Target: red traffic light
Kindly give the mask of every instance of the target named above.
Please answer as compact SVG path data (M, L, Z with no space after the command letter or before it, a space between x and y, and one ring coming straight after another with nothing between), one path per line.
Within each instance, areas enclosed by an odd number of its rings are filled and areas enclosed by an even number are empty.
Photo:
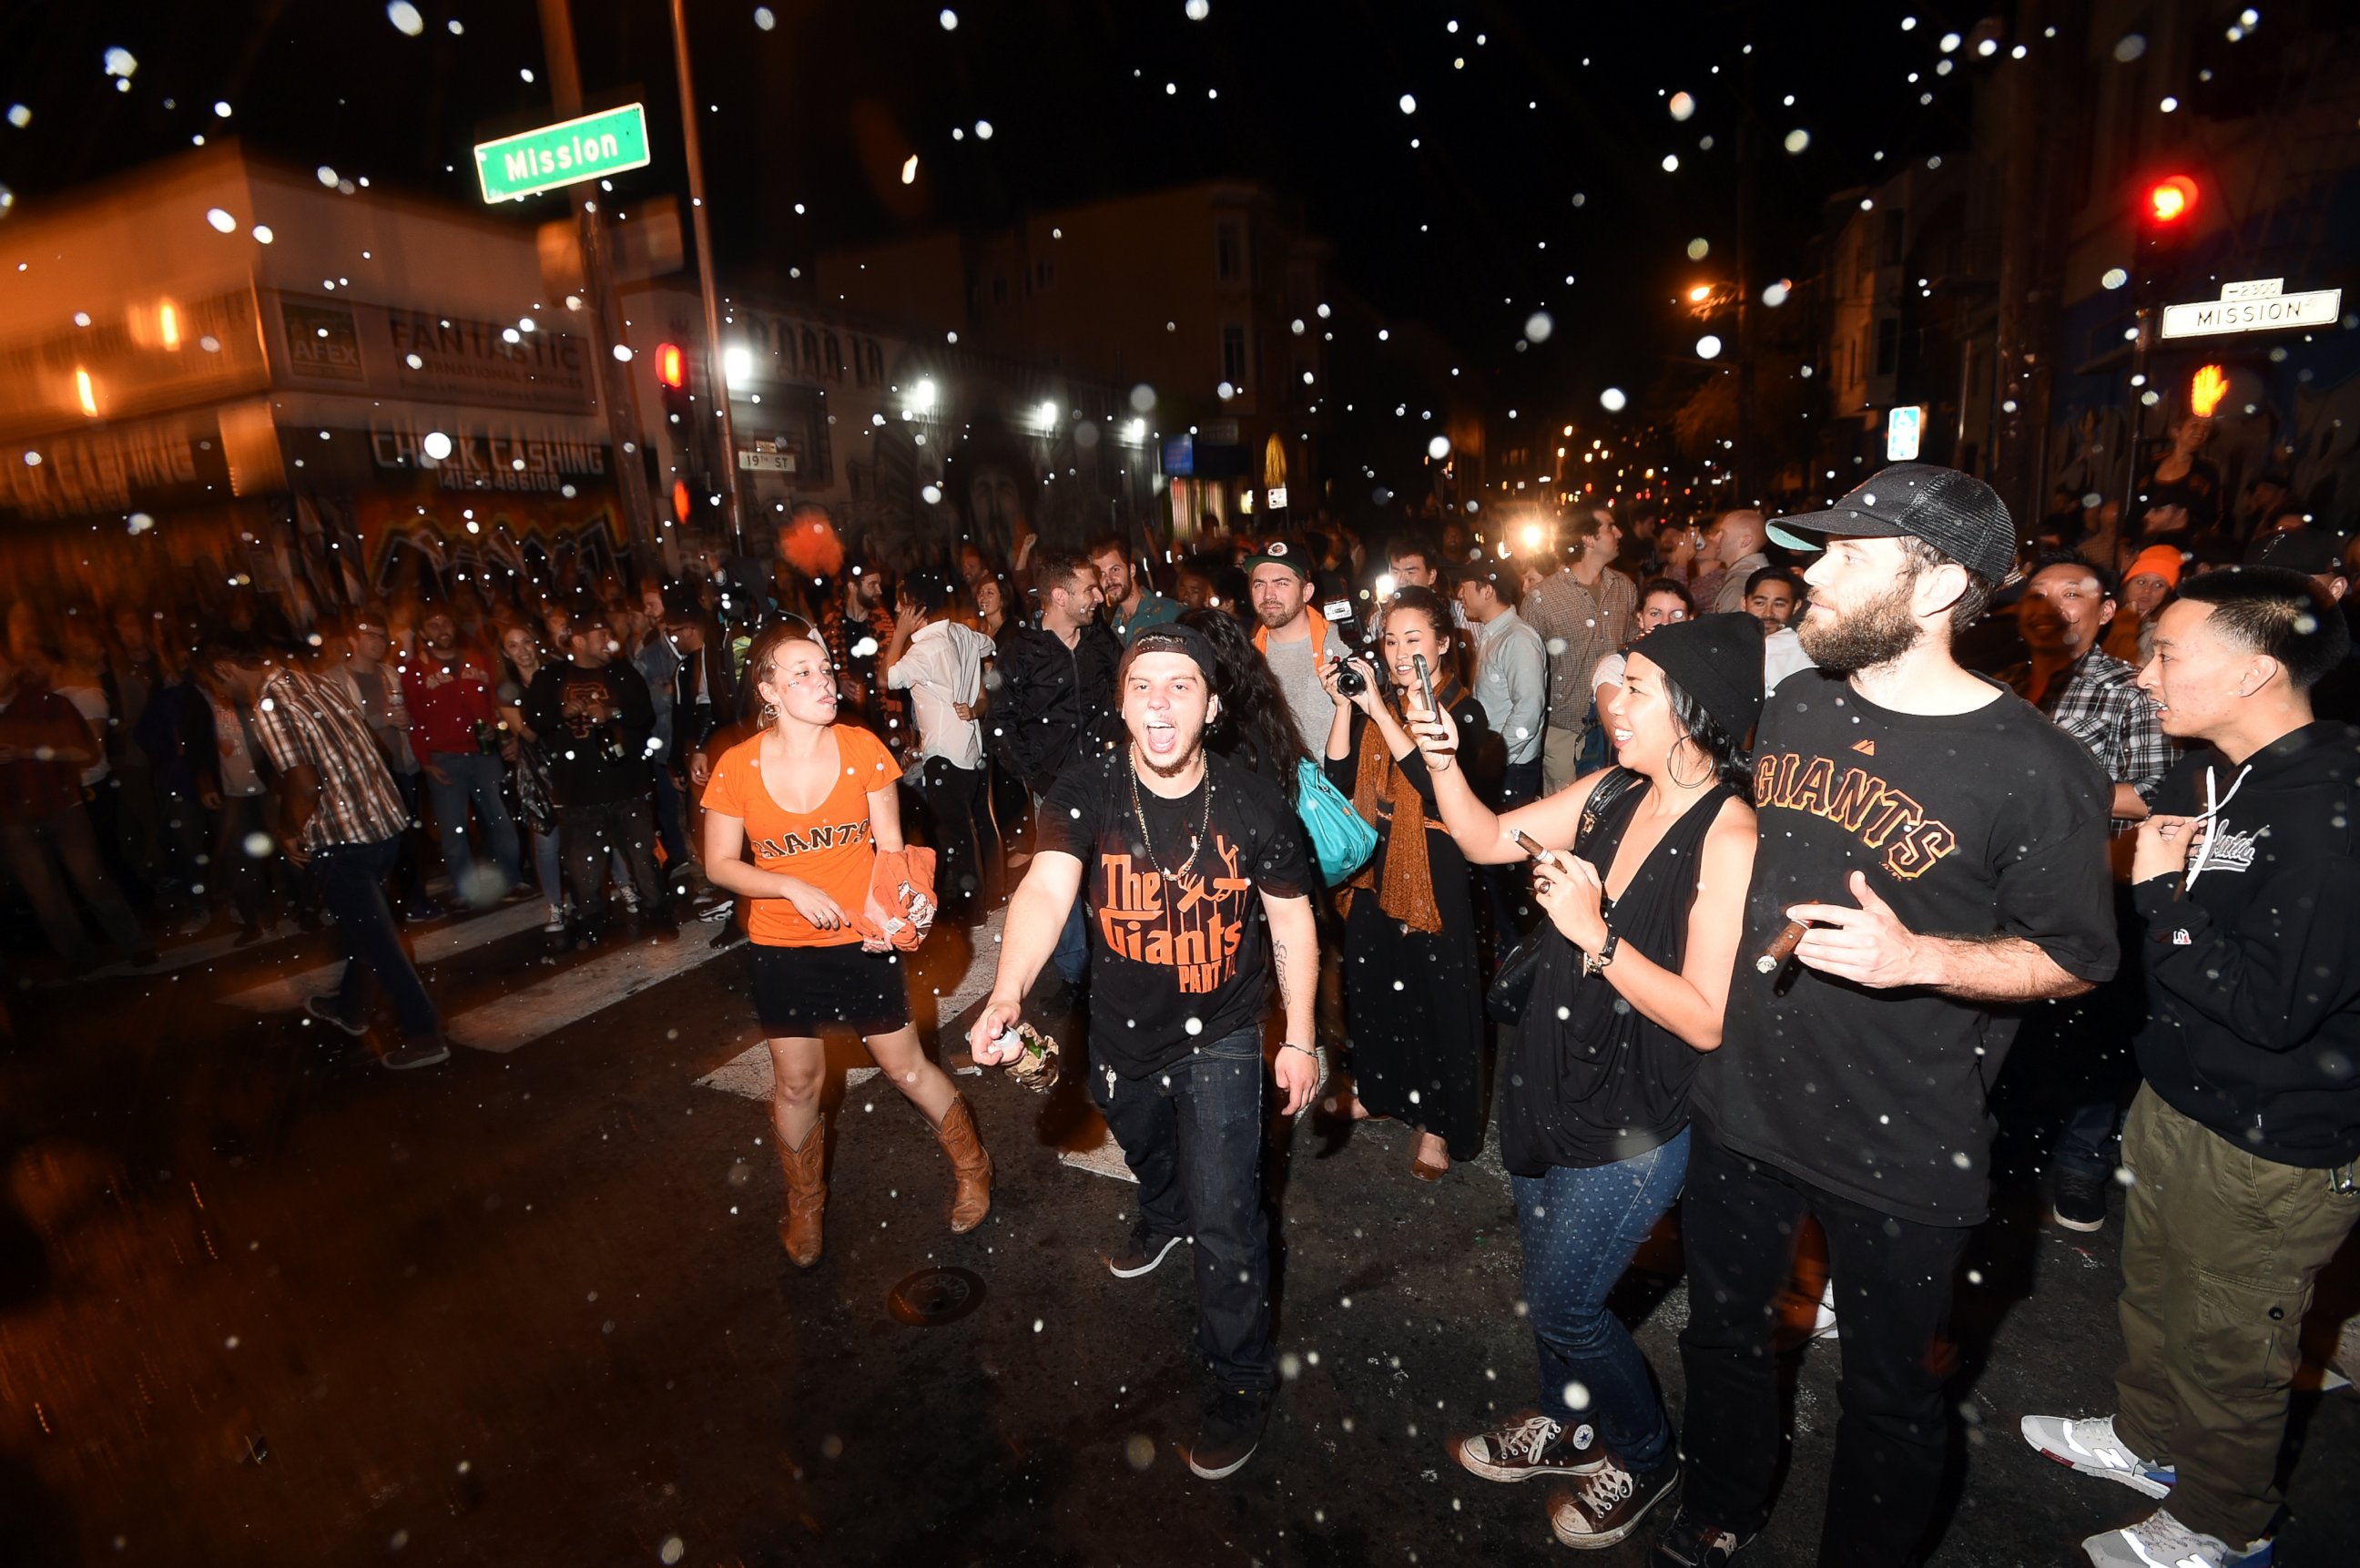
M2195 181L2184 175L2173 175L2155 182L2147 192L2147 217L2158 227L2179 225L2192 213L2197 203L2198 190Z
M656 367L658 379L663 386L675 389L683 389L685 382L684 356L680 346L670 342L659 345L656 356Z

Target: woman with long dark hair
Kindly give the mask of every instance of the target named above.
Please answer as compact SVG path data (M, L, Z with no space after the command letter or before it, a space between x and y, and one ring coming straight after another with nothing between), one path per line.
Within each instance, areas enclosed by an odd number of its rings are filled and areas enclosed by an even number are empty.
M882 741L858 726L836 722L839 698L830 659L807 621L788 615L763 632L749 649L744 677L763 702L761 728L716 761L703 796L706 874L748 905L752 999L773 1060L772 1121L787 1197L779 1232L791 1260L806 1268L818 1260L822 1244L826 1126L818 1101L825 1058L818 1031L828 1025L853 1027L888 1079L933 1125L956 1174L950 1228L973 1230L988 1214L992 1170L966 1101L923 1050L909 1016L907 968L882 935L888 915L872 885L878 855L903 850L896 783L901 772Z
M1324 763L1329 779L1380 835L1374 858L1347 884L1343 974L1354 1086L1353 1118L1394 1117L1419 1130L1411 1173L1425 1180L1438 1180L1453 1159L1470 1159L1480 1150L1484 1121L1481 1084L1484 1024L1470 880L1466 861L1438 818L1426 763L1404 723L1403 712L1422 713L1428 682L1437 706L1450 716L1480 789L1494 799L1506 752L1461 679L1454 619L1447 602L1430 588L1410 587L1391 598L1383 619L1382 674L1363 655L1327 666L1321 676L1336 706ZM1343 668L1360 675L1358 691L1346 690Z
M1525 839L1546 851L1535 866L1536 898L1549 916L1540 964L1502 1072L1502 1152L1513 1183L1524 1255L1524 1293L1539 1363L1540 1410L1450 1445L1464 1467L1490 1480L1568 1476L1577 1487L1550 1500L1551 1527L1566 1545L1595 1549L1621 1541L1679 1478L1673 1431L1642 1355L1605 1299L1655 1223L1679 1195L1688 1164L1690 1086L1702 1053L1718 1048L1757 838L1742 743L1761 712L1763 630L1753 616L1723 614L1663 626L1634 643L1605 718L1621 766L1585 776L1551 797L1496 816L1461 776L1457 755L1466 743L1445 717L1415 725L1442 818L1470 861L1507 864L1526 858Z
M1234 758L1282 790L1291 806L1297 803L1301 764L1308 757L1276 679L1249 635L1235 618L1218 609L1204 609L1183 611L1178 622L1201 632L1213 646L1218 665L1215 682L1220 703L1218 716L1207 731L1207 744L1215 752Z

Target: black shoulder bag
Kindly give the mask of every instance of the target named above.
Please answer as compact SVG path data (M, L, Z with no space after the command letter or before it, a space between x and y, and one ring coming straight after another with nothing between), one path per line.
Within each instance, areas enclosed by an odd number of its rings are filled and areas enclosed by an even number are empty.
M1521 1024L1548 939L1557 935L1554 925L1546 917L1512 949L1491 982L1486 994L1486 1010L1495 1022L1508 1026ZM1591 835L1605 812L1642 778L1636 772L1618 766L1595 784L1585 805L1572 849L1578 851Z

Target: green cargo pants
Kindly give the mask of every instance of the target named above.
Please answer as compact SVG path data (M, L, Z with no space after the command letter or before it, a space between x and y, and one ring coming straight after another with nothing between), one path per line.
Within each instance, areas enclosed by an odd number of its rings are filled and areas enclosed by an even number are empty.
M2260 1158L2174 1109L2143 1085L2125 1123L2121 1158L2133 1179L2126 1196L2119 1317L2126 1354L2117 1373L2116 1433L2135 1453L2178 1469L2179 1481L2165 1507L2186 1526L2240 1547L2267 1531L2281 1499L2273 1481L2281 1446L2301 1321L2310 1305L2314 1280L2360 1216L2360 1195L2335 1192L2330 1172L2282 1165Z

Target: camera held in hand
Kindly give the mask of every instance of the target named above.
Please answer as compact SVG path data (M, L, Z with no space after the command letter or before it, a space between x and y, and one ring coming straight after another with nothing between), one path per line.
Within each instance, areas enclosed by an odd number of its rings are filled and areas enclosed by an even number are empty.
M1333 661L1336 667L1336 689L1346 697L1356 697L1367 691L1367 677L1346 656L1338 654Z

